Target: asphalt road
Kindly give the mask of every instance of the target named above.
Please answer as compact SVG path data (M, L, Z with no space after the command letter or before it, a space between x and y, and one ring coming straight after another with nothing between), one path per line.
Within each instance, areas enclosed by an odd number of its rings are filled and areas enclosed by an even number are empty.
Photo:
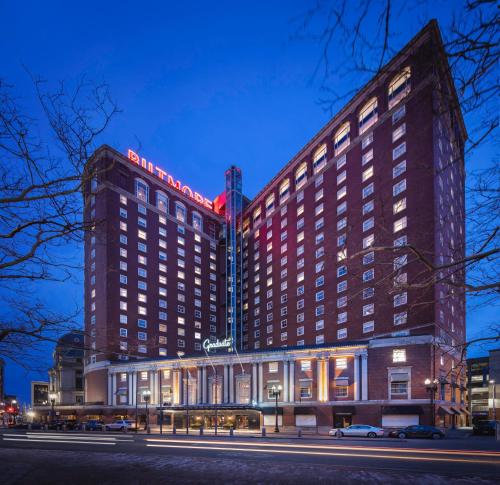
M380 440L322 440L231 437L167 436L152 436L115 433L43 432L26 432L5 430L1 433L0 452L2 459L0 481L5 484L12 483L121 483L348 483L398 483L411 484L462 483L487 484L500 482L500 448L494 440L445 440L441 441L417 440L400 441Z

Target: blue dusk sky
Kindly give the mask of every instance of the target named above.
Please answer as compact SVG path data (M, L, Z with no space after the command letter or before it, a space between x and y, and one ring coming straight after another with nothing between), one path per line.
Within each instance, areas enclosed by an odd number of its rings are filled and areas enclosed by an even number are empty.
M223 190L224 171L231 164L237 164L243 171L245 195L253 197L271 178L331 117L317 102L322 95L319 78L313 76L321 52L317 43L290 39L300 24L300 16L315 3L303 0L236 2L221 0L217 2L99 2L28 1L23 2L0 2L2 30L0 78L13 85L29 111L38 114L26 69L53 85L62 80L74 82L84 74L91 80L107 82L122 112L114 120L100 142L109 144L123 153L130 146L141 145L141 154L155 162L205 196L213 198ZM6 369L6 392L17 395L21 401L29 401L29 382L34 379L47 379L46 373L28 371L10 362ZM75 275L76 281L61 286L55 285L42 290L55 309L64 309L68 303L83 304L82 275ZM423 9L418 15L403 13L395 47L402 47L431 16ZM494 318L493 309L483 308L468 314L468 337L477 336ZM446 2L436 2L431 15L447 21ZM331 79L336 90L345 91L351 88L350 81L338 76ZM475 168L485 164L492 155L487 147L473 163ZM50 367L52 346L47 346L46 367ZM82 258L81 248L69 248L78 260Z

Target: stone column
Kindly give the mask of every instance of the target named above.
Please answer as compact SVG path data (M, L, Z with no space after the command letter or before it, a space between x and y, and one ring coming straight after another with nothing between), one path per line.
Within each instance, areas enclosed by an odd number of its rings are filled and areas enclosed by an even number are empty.
M354 400L357 400L356 401L360 399L359 378L359 360L358 355L354 355L354 378L353 382L354 394Z
M330 359L327 357L325 360L325 388L325 401L330 401L330 386L329 375L330 363Z
M113 374L111 374L108 370L108 382L107 399L107 403L108 405L112 405L113 404L112 399L112 386Z
M257 402L258 398L257 393L257 364L253 362L252 367L252 396L251 400Z
M202 401L202 387L203 383L202 372L202 367L198 367L197 370L197 390L196 394L197 404L200 404Z
M133 371L132 387L133 389L132 401L132 405L135 406L137 403L137 371Z
M258 402L261 403L263 402L263 387L264 389L263 382L263 363L259 361L258 366Z
M283 402L288 402L289 400L288 370L289 366L289 362L287 361L283 361Z
M228 365L224 365L223 370L223 402L228 404L229 400L229 388L228 381L229 383L228 371Z
M233 364L229 364L229 400L230 404L235 402L234 389L234 369Z
M116 406L117 404L117 373L113 373L112 376L112 400L113 406Z
M362 394L361 399L364 400L368 400L368 377L367 358L367 354L362 354L361 358L362 372L361 376L362 382Z
M128 374L128 405L130 406L134 405L133 400L133 374L134 373L130 372Z
M289 369L289 382L290 380L289 388L290 402L295 402L295 361L291 360L289 364L290 368Z
M207 403L207 374L206 370L207 370L206 366L203 366L202 369L202 401L203 403Z

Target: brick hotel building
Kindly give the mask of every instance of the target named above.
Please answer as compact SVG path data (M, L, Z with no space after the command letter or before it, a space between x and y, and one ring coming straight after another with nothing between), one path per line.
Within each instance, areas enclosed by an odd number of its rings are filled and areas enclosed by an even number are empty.
M465 275L461 271L430 273L429 264L440 266L460 259L464 253L464 178L463 151L466 134L436 22L431 22L373 79L250 201L243 194L243 171L233 166L226 171L224 191L212 202L134 150L123 155L106 145L98 149L88 164L96 173L85 192L85 217L96 225L85 241L86 415L129 416L144 412L144 390L150 390L153 422L161 407L169 424L186 425L186 405L191 426L213 426L217 406L219 425L250 428L271 423L278 388L278 412L283 426L341 426L352 422L389 426L435 422L448 427L465 421L464 378L453 346L465 338L465 297L459 286ZM206 353L207 346L231 345Z

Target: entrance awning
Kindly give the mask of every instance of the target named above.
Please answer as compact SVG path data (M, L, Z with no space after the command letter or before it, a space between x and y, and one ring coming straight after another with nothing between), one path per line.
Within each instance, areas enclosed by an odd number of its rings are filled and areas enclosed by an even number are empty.
M445 406L439 406L438 410L438 414L443 415L447 414L450 415L455 415L455 414L449 407Z
M398 405L396 406L382 406L382 415L420 415L425 414L421 406L411 405Z
M164 411L186 411L186 409L190 411L201 411L205 410L210 411L219 411L230 410L235 411L239 410L246 411L259 411L262 409L260 408L249 405L227 404L198 404L196 405L188 405L188 407L185 405L160 406L156 407L157 411L163 410Z
M356 408L357 407L353 406L343 405L345 406L333 406L332 409L335 414L356 414Z
M316 408L313 407L299 406L295 407L294 408L294 415L316 415Z
M259 409L261 410L263 415L272 415L276 414L276 408L274 407L263 407ZM283 408L278 407L278 413L279 415L283 415Z

